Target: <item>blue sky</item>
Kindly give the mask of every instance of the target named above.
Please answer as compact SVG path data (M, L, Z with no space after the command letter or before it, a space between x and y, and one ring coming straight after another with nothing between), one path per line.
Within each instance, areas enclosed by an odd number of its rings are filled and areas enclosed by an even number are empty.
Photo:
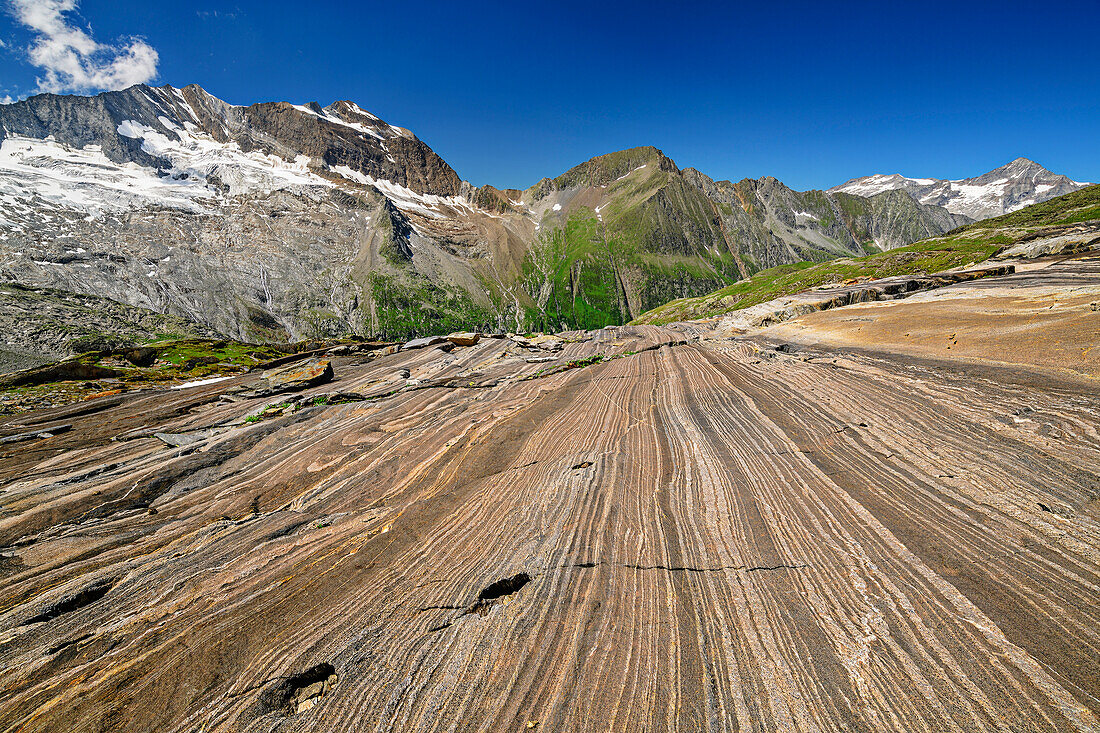
M947 178L970 177L1024 155L1077 180L1100 181L1100 77L1095 56L1100 29L1100 3L751 3L439 3L294 1L167 3L125 0L0 0L0 95L23 96L79 78L49 73L53 48L28 26L27 8L54 17L29 21L41 28L59 18L64 25L46 40L54 42L74 29L97 44L78 71L87 85L113 85L154 73L151 83L198 84L229 102L353 100L391 123L412 129L471 183L523 188L597 154L639 145L655 144L682 167L693 166L719 180L771 175L798 189L826 187L875 172ZM35 65L27 52L38 40L42 51ZM130 55L111 67L120 51Z

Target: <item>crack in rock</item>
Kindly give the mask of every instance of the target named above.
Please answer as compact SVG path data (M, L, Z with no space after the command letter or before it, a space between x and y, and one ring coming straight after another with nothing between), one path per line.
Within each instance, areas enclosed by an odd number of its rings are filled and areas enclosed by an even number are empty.
M575 563L564 567L590 569L595 567L604 566L635 570L639 571L660 570L671 572L682 572L705 573L732 571L754 572L787 569L803 569L809 567L809 563L783 563L775 565L765 565L753 566L743 565L708 567L648 565L621 563L595 562L590 561Z
M436 606L430 606L423 610L431 609L464 610L457 618L428 629L429 634L448 628L459 618L469 615L476 614L483 617L488 614L489 610L503 598L517 592L532 580L531 576L524 571L513 576L501 579L487 586L479 592L478 599L472 604L466 607Z
M23 622L22 626L48 621L86 606L105 596L114 586L118 580L111 578L99 580L77 591L41 608L37 614Z

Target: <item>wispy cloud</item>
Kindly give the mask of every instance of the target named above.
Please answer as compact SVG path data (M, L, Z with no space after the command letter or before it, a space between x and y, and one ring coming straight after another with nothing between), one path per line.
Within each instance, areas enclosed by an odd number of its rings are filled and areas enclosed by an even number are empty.
M223 19L234 20L238 18L241 13L240 9L238 8L232 11L222 10L197 10L196 15L203 19Z
M77 26L66 16L77 9L77 0L9 0L12 11L17 20L35 32L35 38L27 50L28 60L44 72L37 80L38 91L55 93L73 91L116 90L151 80L157 76L158 52L140 38L129 37L112 44L98 43L88 32Z

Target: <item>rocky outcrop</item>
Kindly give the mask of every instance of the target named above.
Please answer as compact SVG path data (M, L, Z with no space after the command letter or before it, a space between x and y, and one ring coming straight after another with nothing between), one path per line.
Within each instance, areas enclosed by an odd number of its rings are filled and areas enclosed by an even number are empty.
M0 730L163 731L206 730L368 730L767 731L971 729L1090 731L1100 725L1100 639L1096 623L1098 426L1095 381L957 361L819 349L779 350L755 338L731 341L700 325L674 328L630 327L564 335L559 367L527 363L528 348L509 339L481 339L475 346L402 351L368 361L355 354L333 360L342 388L358 394L351 404L327 403L328 384L301 391L293 408L248 422L255 404L218 397L259 381L255 373L206 387L122 395L0 421L0 437L72 424L68 432L0 447L0 688ZM1003 312L970 323L975 334L992 330Z
M304 362L295 363L263 372L261 384L246 392L240 394L246 397L264 397L289 392L296 392L326 383L333 379L334 373L330 359L312 359Z
M730 334L774 325L805 314L865 302L900 299L916 293L983 278L1003 276L1016 272L1013 264L995 264L923 275L907 275L876 279L868 279L832 286L823 286L735 311L721 319L717 327L720 332Z
M1092 221L1053 227L1044 227L1028 233L996 255L997 259L1025 258L1029 259L1049 255L1070 254L1100 248L1100 221Z

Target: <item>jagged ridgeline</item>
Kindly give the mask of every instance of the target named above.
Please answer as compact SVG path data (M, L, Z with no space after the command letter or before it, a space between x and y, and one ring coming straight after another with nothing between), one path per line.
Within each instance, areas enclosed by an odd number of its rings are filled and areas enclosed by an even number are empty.
M892 190L866 197L843 192L795 192L773 178L717 183L694 169L683 170L654 147L643 147L600 156L522 191L471 186L412 132L385 122L351 102L298 105L283 102L237 106L221 101L194 85L182 88L138 86L93 97L41 95L0 108L0 280L109 299L182 319L236 340L267 342L356 335L403 338L462 329L507 330L593 328L627 321L670 300L709 293L774 265L857 255L902 246L971 221L940 206L920 204L904 191Z

